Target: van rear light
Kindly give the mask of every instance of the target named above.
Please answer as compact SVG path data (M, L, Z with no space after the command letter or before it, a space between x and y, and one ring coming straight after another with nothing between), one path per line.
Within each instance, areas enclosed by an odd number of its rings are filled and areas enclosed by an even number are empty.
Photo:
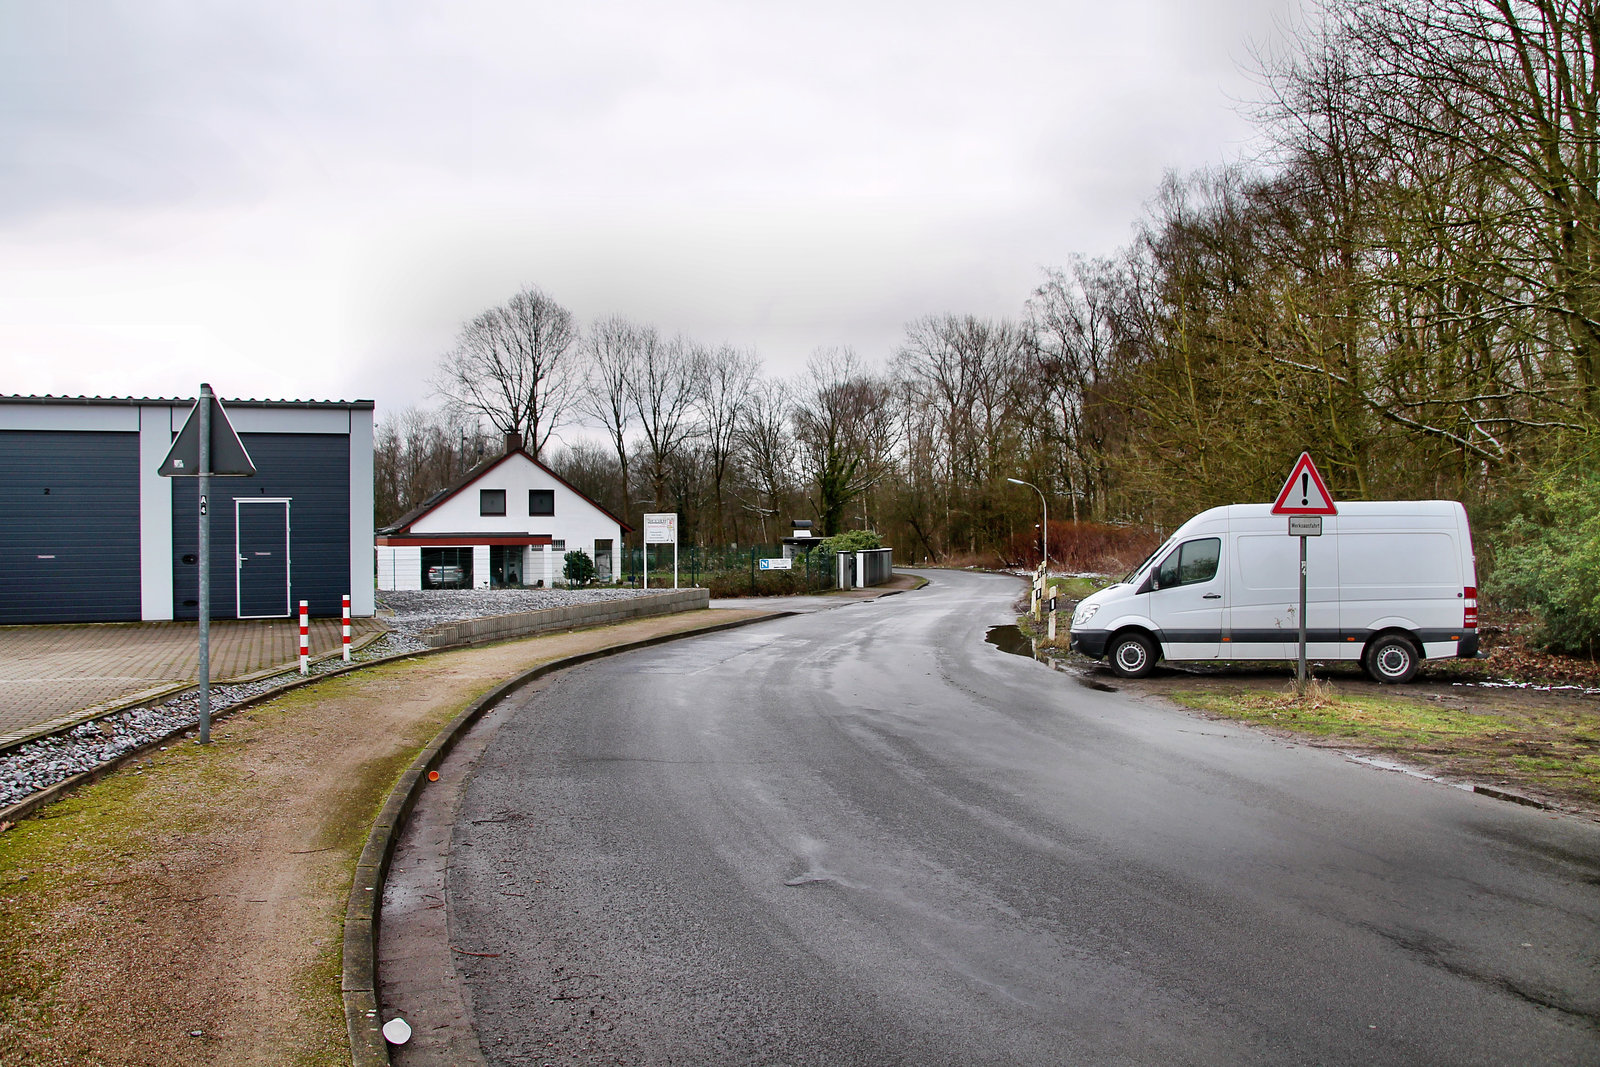
M1464 610L1463 627L1467 629L1474 629L1478 626L1477 587L1464 587Z

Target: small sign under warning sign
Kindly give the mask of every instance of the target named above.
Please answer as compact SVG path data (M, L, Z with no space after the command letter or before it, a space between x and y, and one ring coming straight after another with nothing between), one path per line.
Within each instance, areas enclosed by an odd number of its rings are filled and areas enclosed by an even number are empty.
M1323 531L1322 526L1322 516L1289 516L1288 521L1288 535L1293 536L1321 536Z

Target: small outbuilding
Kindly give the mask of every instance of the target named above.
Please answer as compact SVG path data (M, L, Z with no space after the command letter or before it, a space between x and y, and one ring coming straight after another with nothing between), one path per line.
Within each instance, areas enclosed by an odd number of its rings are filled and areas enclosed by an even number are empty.
M600 582L614 578L620 549L630 526L527 453L518 434L509 434L504 455L478 467L375 535L379 589L550 587L563 575L565 553L581 549L591 556Z
M194 405L194 399L0 396L0 564L4 569L6 595L0 599L0 624L191 619L198 618L198 479L160 477L157 472ZM355 615L372 615L375 606L370 551L373 509L373 401L223 400L229 418L258 471L254 477L212 479L208 504L211 552L211 618L288 618L305 599L314 615L337 616L347 593Z

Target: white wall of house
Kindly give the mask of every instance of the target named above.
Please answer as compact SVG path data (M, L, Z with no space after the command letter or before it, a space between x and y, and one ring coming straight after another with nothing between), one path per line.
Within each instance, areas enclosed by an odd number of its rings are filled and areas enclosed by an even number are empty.
M556 553L555 577L559 577L563 552L581 548L593 557L597 540L611 539L614 546L621 546L621 526L602 510L519 453L502 462L411 525L409 532L418 535L457 533L498 534L545 534L564 542L566 548ZM554 491L554 515L529 515L529 492L534 489ZM506 515L481 515L481 490L504 490L506 494ZM527 584L546 575L536 554L526 557L523 572ZM486 557L481 565L483 575L488 573ZM475 576L480 566L475 560Z

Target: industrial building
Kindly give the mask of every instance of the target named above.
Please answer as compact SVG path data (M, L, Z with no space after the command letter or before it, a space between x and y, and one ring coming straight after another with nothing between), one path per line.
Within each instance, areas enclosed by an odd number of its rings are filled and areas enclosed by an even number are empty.
M198 479L161 477L157 471L195 403L194 399L0 396L0 563L5 577L0 605L0 624L189 619L198 618ZM314 615L338 615L347 592L355 615L373 614L373 401L222 400L228 417L258 471L253 477L218 477L210 480L211 618L288 617L304 599Z

